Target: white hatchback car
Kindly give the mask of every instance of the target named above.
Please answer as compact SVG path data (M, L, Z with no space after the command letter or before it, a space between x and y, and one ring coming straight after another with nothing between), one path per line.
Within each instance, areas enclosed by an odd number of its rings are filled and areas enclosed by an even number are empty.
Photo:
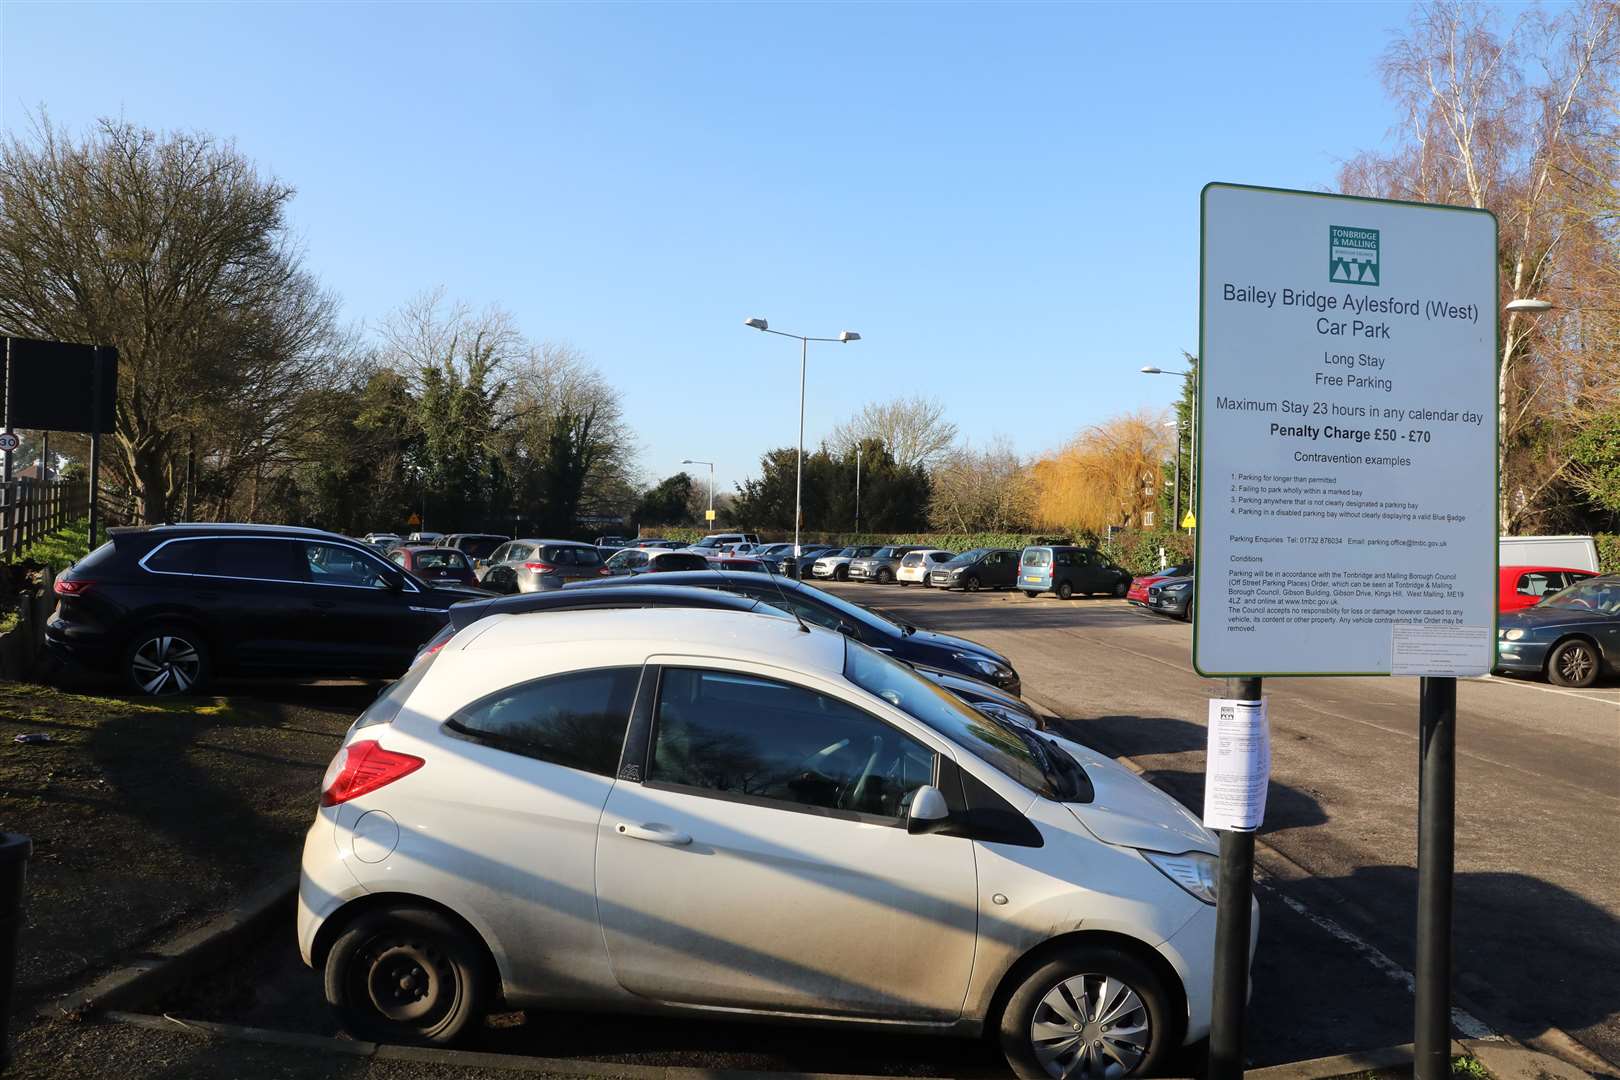
M750 612L652 608L490 616L465 628L417 665L358 719L324 777L320 808L303 853L296 936L305 961L324 973L325 994L358 1037L445 1044L468 1032L490 1006L675 1011L997 1036L1020 1077L1114 1077L1151 1070L1209 1028L1217 842L1188 811L1117 764L1078 745L988 718L884 655L840 634Z
M945 564L955 557L955 553L940 549L923 549L911 552L902 557L895 574L897 582L903 586L915 583L922 583L927 588L930 584L930 574L932 570Z

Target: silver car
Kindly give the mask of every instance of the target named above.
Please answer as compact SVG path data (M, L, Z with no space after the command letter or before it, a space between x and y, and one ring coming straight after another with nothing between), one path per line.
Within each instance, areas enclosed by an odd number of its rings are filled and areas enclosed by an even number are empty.
M530 593L558 588L570 581L600 577L603 561L601 553L594 545L579 542L543 539L517 539L501 545L484 562L479 584L490 591L505 593Z

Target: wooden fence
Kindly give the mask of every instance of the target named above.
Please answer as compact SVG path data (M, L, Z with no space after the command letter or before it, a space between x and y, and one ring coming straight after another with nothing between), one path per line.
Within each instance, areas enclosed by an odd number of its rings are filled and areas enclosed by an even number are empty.
M0 482L0 556L8 557L17 550L79 518L87 517L89 509L89 487L86 481L55 481L46 483L27 479L19 479L6 483Z

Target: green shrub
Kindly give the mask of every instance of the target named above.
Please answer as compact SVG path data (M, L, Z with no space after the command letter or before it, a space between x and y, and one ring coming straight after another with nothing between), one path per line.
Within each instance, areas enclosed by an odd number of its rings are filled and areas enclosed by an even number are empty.
M1605 573L1620 573L1620 534L1606 533L1598 533L1595 537L1598 554L1600 570Z
M1161 569L1160 549L1163 549L1166 561L1163 565L1172 565L1192 558L1194 546L1192 534L1167 528L1136 531L1117 537L1109 550L1115 562L1134 575L1151 574Z
M88 554L88 518L80 518L72 523L44 536L12 553L11 562L36 562L58 571L65 570Z

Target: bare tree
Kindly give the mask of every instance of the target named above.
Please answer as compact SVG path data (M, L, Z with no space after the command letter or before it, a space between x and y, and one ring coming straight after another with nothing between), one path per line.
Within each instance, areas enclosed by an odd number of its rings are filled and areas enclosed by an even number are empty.
M1530 13L1498 33L1495 8L1455 0L1418 4L1410 28L1391 45L1383 64L1386 87L1406 117L1393 152L1361 154L1341 171L1341 186L1348 192L1484 208L1497 214L1505 300L1534 296L1558 298L1559 289L1580 288L1570 275L1571 255L1595 238L1578 208L1580 190L1615 123L1616 45L1620 35L1620 7L1610 0L1585 0L1549 20ZM1541 495L1559 481L1569 457L1551 448L1540 419L1547 411L1578 415L1594 386L1591 351L1571 346L1569 317L1510 314L1503 321L1498 372L1499 469L1502 477L1499 525L1507 533L1535 514ZM1613 231L1601 261L1613 258Z
M1034 493L1027 467L1006 438L997 436L983 451L965 446L950 450L937 463L933 472L929 508L930 521L935 528L961 532L990 531L1022 531L1033 519Z
M232 144L199 134L158 134L123 121L103 120L80 142L42 117L27 139L12 135L0 143L0 329L24 335L114 345L121 352L114 455L108 465L137 500L139 516L150 523L167 519L183 478L182 457L194 457L200 443L236 475L262 469L271 448L300 425L299 405L308 390L329 380L333 367L335 301L303 270L283 217L294 189L260 173Z
M901 467L933 467L950 448L957 436L957 426L945 419L945 407L939 400L915 396L883 403L869 403L847 422L835 428L827 440L827 447L836 456L849 455L866 439L880 440Z

